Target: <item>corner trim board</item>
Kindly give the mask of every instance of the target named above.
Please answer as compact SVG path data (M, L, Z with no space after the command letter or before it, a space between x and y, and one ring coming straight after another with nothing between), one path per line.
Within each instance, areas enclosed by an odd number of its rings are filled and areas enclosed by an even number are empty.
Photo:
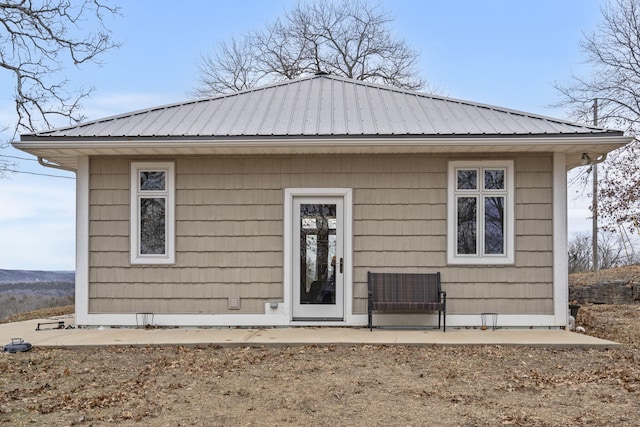
M89 221L89 203L90 199L89 180L89 160L88 156L78 156L78 167L76 173L76 260L75 283L75 321L76 325L88 324L89 320Z

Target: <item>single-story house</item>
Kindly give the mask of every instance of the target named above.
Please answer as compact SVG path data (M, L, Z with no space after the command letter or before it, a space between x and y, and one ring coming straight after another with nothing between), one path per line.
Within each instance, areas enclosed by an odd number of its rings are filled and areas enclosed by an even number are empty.
M13 146L39 157L42 164L74 171L77 177L76 325L135 325L152 321L159 326L202 326L367 325L367 272L440 272L446 294L448 326L480 326L482 313L498 313L498 327L565 327L568 318L567 227L567 171L590 159L598 159L631 141L620 132L506 109L321 74L221 96L148 109L43 132L24 134ZM376 313L376 324L435 325L437 314Z

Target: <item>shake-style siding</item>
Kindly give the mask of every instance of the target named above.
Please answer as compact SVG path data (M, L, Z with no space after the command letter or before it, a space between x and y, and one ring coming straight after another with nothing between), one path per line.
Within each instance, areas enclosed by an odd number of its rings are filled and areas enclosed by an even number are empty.
M366 313L366 271L441 272L443 284L448 296L448 312L454 314L472 314L489 311L510 314L553 314L552 202L552 156L530 154L498 158L513 159L515 168L516 261L514 266L447 266L447 161L471 158L441 155L379 156L273 156L257 157L205 156L160 158L176 164L176 264L163 266L133 265L129 264L130 166L132 161L156 160L147 158L102 157L90 159L89 260L89 313L264 313L264 302L283 300L284 188L353 188L353 313ZM240 298L240 309L229 309L229 298Z
M12 145L53 165L77 171L76 323L80 326L138 324L138 313L154 313L157 324L183 326L364 325L367 320L366 272L440 272L448 300L448 325L479 326L482 312L500 313L500 325L555 327L567 326L566 172L589 159L597 159L632 141L621 131L589 126L499 107L409 91L323 73L219 96L144 109L52 130L21 135ZM297 216L283 210L305 197L307 193L340 196L347 220L345 266L344 311L294 305L294 257L293 230L284 228ZM510 199L507 250L494 266L483 264L489 257L471 259L448 254L454 224L448 174L456 165L475 167L473 162L508 165ZM168 246L176 249L165 257L130 254L131 206L130 172L143 162L153 162L167 168L175 194ZM375 313L380 324L433 324L434 316Z

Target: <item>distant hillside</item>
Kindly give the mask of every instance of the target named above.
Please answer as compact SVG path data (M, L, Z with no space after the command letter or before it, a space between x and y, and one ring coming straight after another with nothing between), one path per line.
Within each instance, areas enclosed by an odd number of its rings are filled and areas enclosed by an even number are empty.
M66 282L31 282L27 283L0 283L0 300L13 296L26 295L32 295L52 297L69 297L74 295L75 288L74 283Z
M0 269L0 283L29 283L48 282L71 283L75 283L75 272L71 271L41 271L19 270L6 270Z
M74 271L38 271L16 270L0 270L0 322L9 317L22 313L44 308L73 305L75 275Z

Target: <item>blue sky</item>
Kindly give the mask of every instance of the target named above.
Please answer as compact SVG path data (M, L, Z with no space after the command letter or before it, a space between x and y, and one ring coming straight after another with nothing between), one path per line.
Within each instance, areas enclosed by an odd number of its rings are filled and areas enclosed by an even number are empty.
M394 35L404 39L421 53L419 66L424 76L442 95L565 119L568 112L548 107L559 99L552 84L567 81L571 73L587 73L579 45L584 33L594 30L600 20L600 9L605 0L385 0L378 2L396 18L391 25ZM96 87L93 96L84 103L84 115L92 119L189 99L197 77L197 65L200 55L223 40L260 28L296 2L292 0L245 0L241 2L213 1L115 0L122 8L122 15L108 24L116 39L124 43L122 47L103 56L101 66L88 65L79 70L71 68L64 71L75 86ZM66 178L41 176L18 172L0 180L0 269L73 270L75 261L75 182L73 174L42 167L32 160L17 160L21 171L61 176ZM570 233L590 231L590 213L583 197L569 203ZM0 124L12 123L15 114L10 99L13 92L10 75L0 71ZM4 155L28 158L27 154L10 148L2 151ZM2 134L0 138L5 142L11 135Z

